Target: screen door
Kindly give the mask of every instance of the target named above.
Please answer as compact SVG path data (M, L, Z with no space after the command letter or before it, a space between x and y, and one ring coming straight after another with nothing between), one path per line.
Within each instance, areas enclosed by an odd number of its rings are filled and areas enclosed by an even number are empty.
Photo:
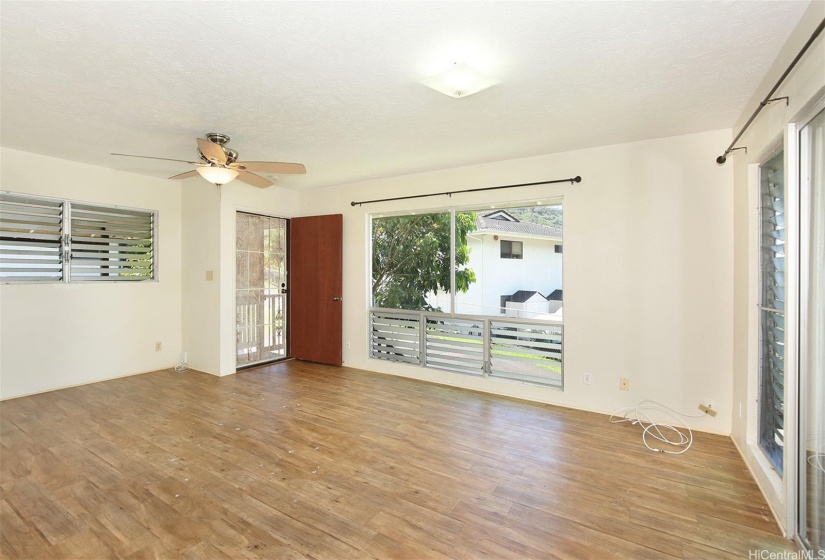
M237 212L236 247L236 330L237 351L236 366L240 368L287 357L287 295L287 220L279 218L241 212Z

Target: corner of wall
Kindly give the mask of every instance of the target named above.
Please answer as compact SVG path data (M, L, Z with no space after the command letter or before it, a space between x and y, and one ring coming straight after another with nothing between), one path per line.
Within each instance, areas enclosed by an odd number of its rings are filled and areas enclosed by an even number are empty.
M788 511L787 484L777 478L755 443L757 412L755 404L758 392L758 357L755 345L758 329L755 307L758 295L758 273L756 260L758 223L757 166L776 143L788 142L785 137L789 124L825 86L825 36L821 35L773 95L777 97L788 97L788 104L773 103L763 109L737 144L749 148L728 158L728 165L733 165L734 181L733 222L734 276L733 313L734 321L732 337L733 357L733 386L731 407L735 412L731 429L731 436L785 531L792 530L795 512ZM738 132L779 78L825 16L825 2L813 0L742 113L734 130ZM796 375L795 371L785 375Z

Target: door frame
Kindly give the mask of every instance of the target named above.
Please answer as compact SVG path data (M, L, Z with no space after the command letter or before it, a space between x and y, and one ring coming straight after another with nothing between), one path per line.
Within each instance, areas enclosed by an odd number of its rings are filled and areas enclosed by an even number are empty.
M788 478L786 488L786 513L787 531L803 551L808 549L801 536L804 502L799 498L804 490L800 471L805 468L806 462L801 460L803 433L802 435L803 412L801 394L802 383L803 341L800 333L807 320L807 296L809 288L807 282L810 266L810 249L807 245L805 237L811 226L809 217L810 191L803 191L801 161L800 133L825 107L825 88L821 88L787 125L787 189L793 200L792 215L786 210L788 217L793 216L792 228L786 222L786 231L793 233L795 244L792 261L786 262L786 268L792 270L795 277L793 288L793 300L787 299L788 309L793 308L793 332L788 334L789 339L786 343L786 350L793 351L793 389L786 397L786 411L790 408L793 412L792 422L786 422L786 429L791 428L792 445L786 447L785 461L792 472Z
M234 205L233 210L233 264L232 286L233 316L233 329L235 342L233 348L234 367L236 373L242 371L258 367L270 365L291 359L291 354L289 330L291 308L289 293L290 246L289 229L290 217L278 216L258 209ZM237 223L237 213L242 213L283 220L286 222L285 228L286 246L286 260L287 296L285 300L286 314L286 326L284 330L285 344L285 356L242 366L237 366L237 319L235 315L237 311L237 238L238 234Z

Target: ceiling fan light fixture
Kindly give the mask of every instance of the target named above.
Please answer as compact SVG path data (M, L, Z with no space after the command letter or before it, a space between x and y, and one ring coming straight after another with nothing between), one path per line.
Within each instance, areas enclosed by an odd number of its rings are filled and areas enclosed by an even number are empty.
M499 83L501 80L484 75L465 63L456 63L451 68L439 75L420 81L423 85L454 98L462 98L479 92Z
M218 185L224 185L235 179L240 174L237 170L228 168L213 166L202 166L196 168L196 171L205 179L211 183Z

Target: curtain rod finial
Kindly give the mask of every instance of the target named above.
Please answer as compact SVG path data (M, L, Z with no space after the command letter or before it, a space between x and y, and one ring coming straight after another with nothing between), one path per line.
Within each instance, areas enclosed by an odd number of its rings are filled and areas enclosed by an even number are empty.
M716 158L716 162L718 165L722 165L726 163L726 155L720 155L720 156Z

